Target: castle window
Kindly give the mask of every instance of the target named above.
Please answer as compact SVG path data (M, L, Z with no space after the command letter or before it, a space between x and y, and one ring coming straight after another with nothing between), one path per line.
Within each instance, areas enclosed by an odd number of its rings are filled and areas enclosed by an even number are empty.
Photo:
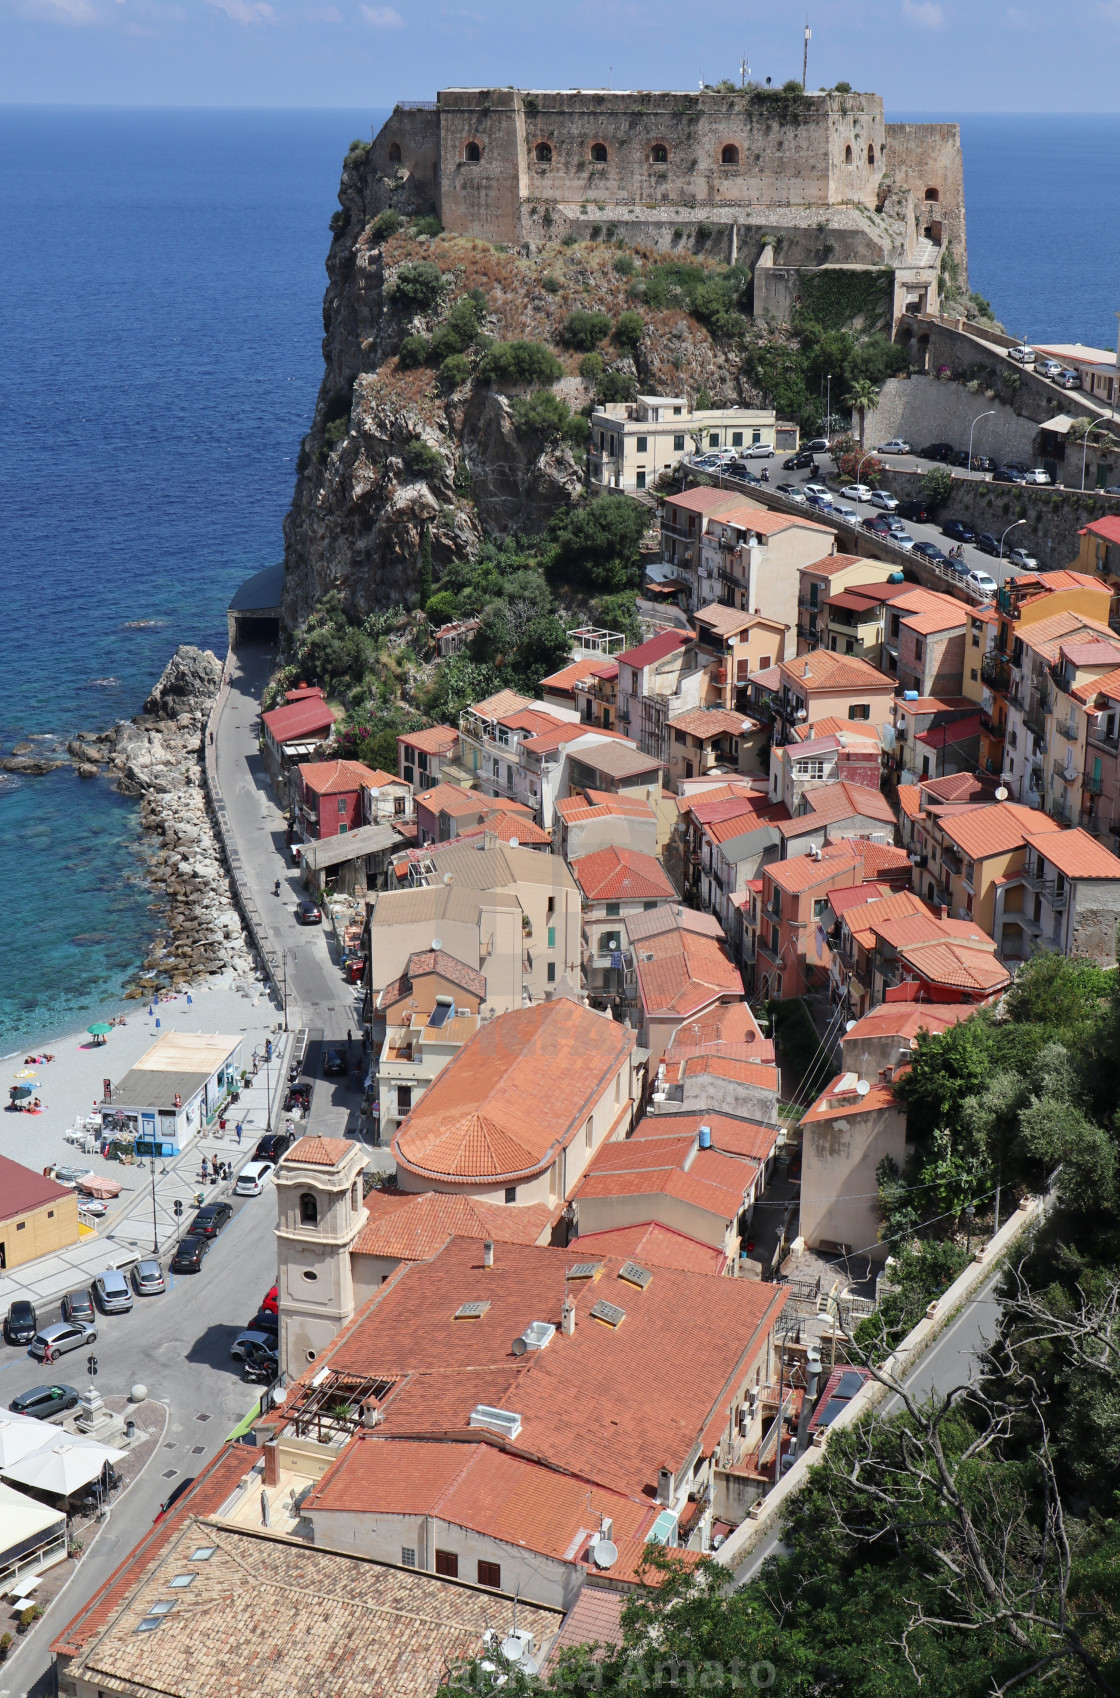
M669 159L668 147L660 142L651 146L649 157L652 164L667 164Z
M924 198L926 202L938 203L940 199L939 189L932 187L927 187Z
M550 144L546 142L541 142L536 145L535 152L535 158L538 163L547 164L552 163L552 149Z
M466 143L464 150L464 161L470 163L476 163L480 161L481 157L481 149L478 143L474 141L470 141Z
M606 146L601 143L596 143L591 146L590 153L590 157L593 162L600 163L606 163L608 160L608 152Z
M873 143L869 143L867 151L867 161L870 166L874 166L876 162L875 148Z
M734 166L739 164L740 160L739 148L733 144L727 144L722 148L721 159L721 163L726 166Z
M854 161L853 149L850 144L845 147L845 165L852 165Z
M304 1192L299 1197L300 1224L317 1224L318 1218L318 1205L314 1194Z
M402 157L400 145L394 142L389 145L388 156L390 163L400 163Z

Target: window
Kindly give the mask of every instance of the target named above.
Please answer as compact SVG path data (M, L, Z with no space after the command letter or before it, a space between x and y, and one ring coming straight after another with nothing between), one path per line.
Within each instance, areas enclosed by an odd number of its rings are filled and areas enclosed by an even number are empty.
M669 159L668 148L664 144L658 143L650 147L650 162L656 164L667 164Z
M718 431L713 431L709 433L708 444L710 448L718 448L720 444Z
M357 1211L360 1206L359 1186L358 1181L354 1180L351 1189L351 1206L352 1210Z
M970 671L970 679L974 682L978 681L978 672L976 668L972 668Z
M402 1566L416 1568L416 1553L415 1548L407 1547L401 1547L401 1560Z
M344 816L347 811L347 802L345 797L338 797L337 809L339 816Z
M472 141L466 143L464 150L464 158L465 162L472 163L480 162L481 154L479 143Z
M780 933L779 928L776 924L772 926L771 941L772 952L776 955L780 953Z
M556 929L554 925L547 928L547 948L555 948L556 940Z
M673 440L674 451L683 451L685 447L685 438L683 434L675 434Z
M388 154L389 161L392 163L400 163L402 158L401 149L398 143L393 142L389 145Z
M458 1558L457 1553L436 1549L435 1554L435 1571L437 1575L453 1578L458 1578Z
M302 1271L302 1278L309 1283L316 1283L318 1276L316 1270L306 1269Z
M875 148L873 143L869 143L867 151L867 162L869 166L874 166L876 162Z
M592 162L599 163L606 163L608 160L608 151L605 145L601 143L595 143L591 145L590 156Z
M927 187L924 197L925 201L931 203L938 203L940 199L939 189L932 187Z
M504 1201L507 1205L516 1203L517 1193L517 1186L506 1187L504 1194Z
M641 435L636 438L636 449L639 454L645 454L648 450L648 440L647 436Z
M585 1149L590 1150L593 1144L593 1119L589 1119L586 1124L585 1129Z
M849 720L869 720L870 716L870 708L869 704L854 704L849 707L848 714Z
M406 1115L411 1111L412 1103L412 1085L397 1085L397 1115Z
M923 643L916 639L914 646L914 650L915 660L919 662L923 659Z
M721 163L726 166L734 166L739 164L740 160L739 149L733 144L727 144L722 148L721 159Z
M402 770L402 774L404 781L410 784L415 783L415 776L414 769L411 765L405 764Z
M660 905L658 899L651 899L643 901L643 911L650 911L657 908Z
M929 778L930 764L929 756L924 756L921 776L924 778Z
M643 469L636 472L636 488L644 490L646 487L646 471Z
M854 639L849 638L845 640L845 654L853 654L855 649L855 644Z
M478 1585L496 1589L501 1589L501 1570L499 1564L479 1559L477 1566ZM605 159L605 148L602 152Z
M734 431L731 435L731 447L741 447L743 444L743 431Z
M318 1207L316 1198L313 1194L305 1192L300 1195L299 1202L299 1208L301 1224L317 1224L318 1216Z
M850 144L845 147L845 165L852 165L854 161L853 149Z
M693 763L690 761L685 761L685 777L690 778L694 776L694 772Z
M621 907L619 902L608 902L606 905L606 919L620 917L621 911Z
M556 979L556 966L555 962L548 962L546 970L546 979L548 983L555 983Z
M536 145L535 152L535 158L538 163L547 164L552 162L552 149L550 144L546 142L541 142Z

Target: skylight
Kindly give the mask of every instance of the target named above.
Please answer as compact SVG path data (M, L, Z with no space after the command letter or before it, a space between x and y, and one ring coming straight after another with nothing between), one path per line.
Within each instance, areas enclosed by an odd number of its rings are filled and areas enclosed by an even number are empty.
M145 1633L153 1631L161 1624L161 1618L151 1615L142 1619L135 1629L135 1633Z
M455 1313L454 1319L477 1319L482 1317L490 1306L489 1300L465 1301Z
M180 1589L189 1587L194 1582L197 1577L193 1572L188 1574L180 1574L171 1579L168 1587Z
M625 1317L625 1311L620 1307L601 1299L593 1305L589 1312L591 1317L599 1320L615 1328L620 1325Z
M191 1555L189 1560L193 1562L201 1562L208 1561L215 1553L217 1547L212 1545L197 1548Z
M148 1613L152 1616L164 1616L170 1613L174 1606L174 1600L164 1600L158 1602L151 1606Z
M653 1276L652 1272L632 1261L627 1261L620 1269L618 1278L643 1290L649 1285Z
M571 1280L587 1280L594 1279L600 1271L601 1264L596 1262L581 1262L566 1270L566 1279Z

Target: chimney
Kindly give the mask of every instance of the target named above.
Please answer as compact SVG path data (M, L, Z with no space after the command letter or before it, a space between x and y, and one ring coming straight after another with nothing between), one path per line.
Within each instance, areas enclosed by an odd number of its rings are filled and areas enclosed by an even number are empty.
M807 680L810 676L810 665L808 661L806 661L803 670L803 678Z
M942 920L946 920L950 917L948 905L941 903L936 907L937 917Z
M266 1487L277 1487L280 1483L280 1466L278 1444L275 1440L265 1443L264 1450L264 1467L263 1482Z
M656 1500L659 1504L670 1505L672 1500L674 1480L672 1470L661 1466L658 1473L658 1480Z
M562 1302L560 1327L563 1336L570 1337L574 1335L576 1323L576 1307L571 1298L566 1296Z
M484 1268L492 1268L494 1264L494 1245L493 1241L488 1240L483 1243L483 1264Z

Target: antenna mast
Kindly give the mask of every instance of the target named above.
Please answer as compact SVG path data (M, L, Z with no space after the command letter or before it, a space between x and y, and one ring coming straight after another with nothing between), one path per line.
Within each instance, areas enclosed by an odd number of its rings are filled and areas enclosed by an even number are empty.
M811 29L807 21L804 30L803 63L803 74L802 83L803 91L807 90L807 64L808 48L811 37Z

